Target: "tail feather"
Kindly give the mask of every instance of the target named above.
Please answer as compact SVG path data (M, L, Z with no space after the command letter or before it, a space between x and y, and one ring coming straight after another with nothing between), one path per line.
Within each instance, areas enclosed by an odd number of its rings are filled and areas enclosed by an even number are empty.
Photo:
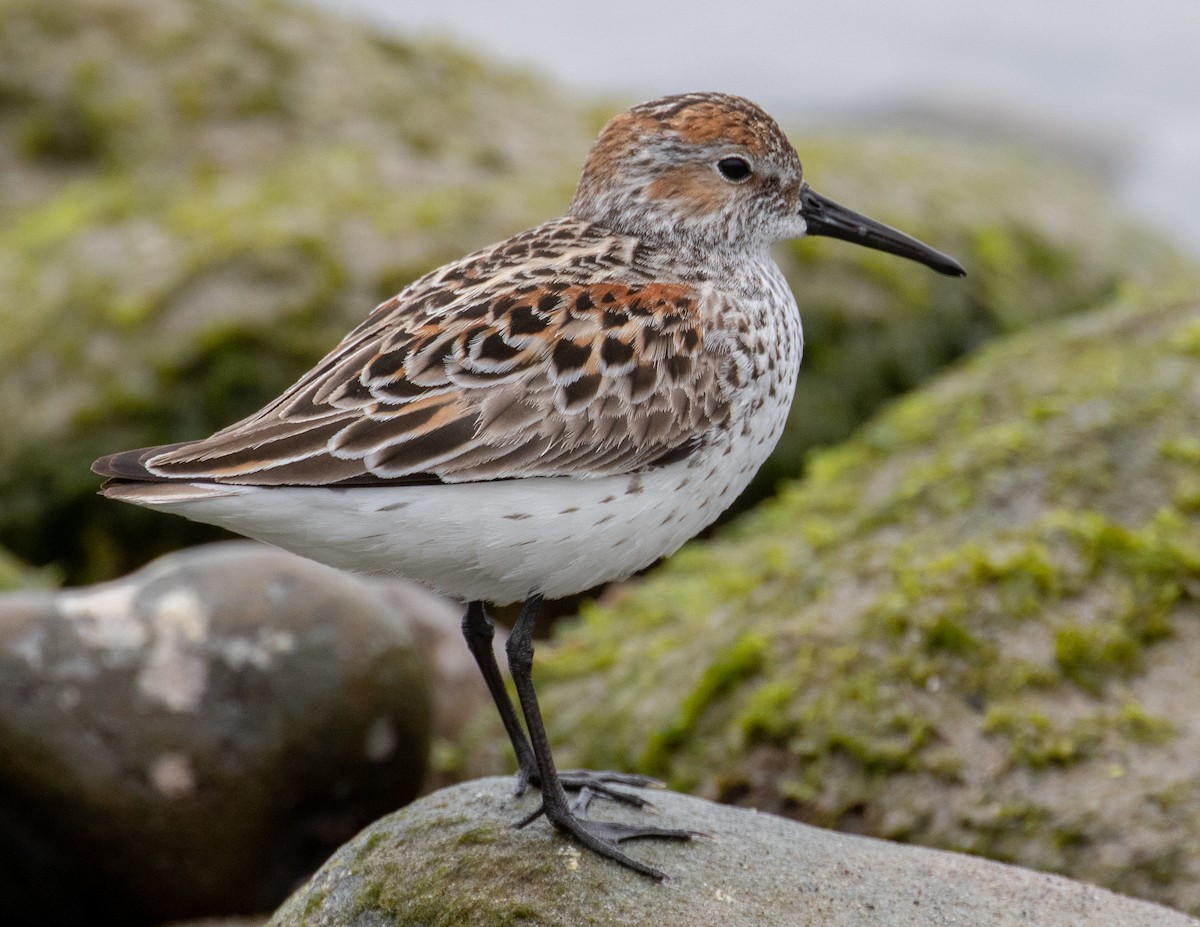
M96 460L91 467L93 472L110 479L139 481L166 482L171 478L153 473L147 469L146 462L153 457L165 452L171 451L183 446L188 442L128 450L107 455Z
M311 473L301 472L289 474L289 478L271 479L269 470L255 478L239 474L166 474L149 470L146 465L150 460L196 442L182 442L118 452L100 458L92 464L92 471L108 479L101 490L107 497L120 498L109 490L118 483L159 484L177 484L195 482L231 485L294 485L381 486L436 485L443 481L434 474L412 474L401 477L379 477L367 472L339 478L335 468L315 462Z

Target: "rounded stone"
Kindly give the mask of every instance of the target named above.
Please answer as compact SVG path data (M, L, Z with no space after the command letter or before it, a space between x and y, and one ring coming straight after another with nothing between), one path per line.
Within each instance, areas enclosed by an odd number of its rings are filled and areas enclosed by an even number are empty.
M363 580L248 541L230 542L170 555L117 582L56 593L18 593L0 599L0 786L25 839L0 846L0 870L19 864L3 858L23 846L44 845L63 892L86 882L105 905L126 913L126 923L270 909L333 849L366 823L416 796L427 765L431 717L430 681L411 623Z
M950 924L1058 927L1198 927L1200 921L1150 903L1133 900L1090 885L968 856L827 831L768 814L718 804L672 792L646 792L655 805L654 825L693 828L712 836L687 843L640 841L625 845L629 853L669 873L661 884L583 849L556 833L542 818L520 831L510 825L536 806L536 792L515 800L508 778L471 781L426 797L371 826L338 851L318 873L277 911L267 927L364 927L387 924L432 927L533 923L543 926L652 924L668 927L720 924L724 927L877 927L900 924L916 927ZM594 816L634 823L646 813L597 801Z

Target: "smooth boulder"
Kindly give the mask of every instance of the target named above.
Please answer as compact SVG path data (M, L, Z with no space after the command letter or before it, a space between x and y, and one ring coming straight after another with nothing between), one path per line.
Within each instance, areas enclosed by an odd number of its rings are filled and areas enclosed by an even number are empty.
M397 608L369 582L255 543L233 542L167 556L117 582L56 593L15 593L0 597L0 885L8 875L13 890L0 899L0 921L8 925L78 923L78 897L84 909L112 911L113 922L130 924L269 910L355 830L416 796L427 766L432 717L431 679L411 615Z
M536 806L537 792L513 799L510 778L470 781L426 797L369 827L342 849L269 920L269 927L400 925L439 927L525 923L601 927L621 925L766 927L981 924L1054 927L1196 927L1200 922L1160 906L1126 898L1096 887L977 858L826 831L768 814L716 804L672 792L648 792L660 814L652 815L656 824L694 828L712 836L685 844L645 841L630 845L630 852L669 873L669 880L661 884L576 847L540 820L519 831L511 823ZM597 802L595 816L632 822L644 813Z

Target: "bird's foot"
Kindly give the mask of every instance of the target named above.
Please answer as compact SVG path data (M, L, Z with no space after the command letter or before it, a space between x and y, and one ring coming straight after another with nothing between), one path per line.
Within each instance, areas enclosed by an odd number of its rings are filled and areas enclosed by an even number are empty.
M545 813L557 828L593 851L626 867L660 881L666 878L666 874L626 854L620 847L621 842L636 839L664 839L681 841L710 836L696 831L624 824L590 819L585 816L591 790L591 786L585 786L567 811L550 810L545 803L534 812L515 824L515 828L522 828Z
M577 794L571 808L578 814L584 814L592 797L600 796L641 809L652 809L652 803L637 795L611 786L618 785L634 788L663 788L664 784L658 780L637 774L586 770L566 770L558 773L564 791ZM540 788L540 778L537 772L522 769L517 772L517 784L513 795L517 797L522 796L530 786ZM534 819L541 813L539 809L530 820Z

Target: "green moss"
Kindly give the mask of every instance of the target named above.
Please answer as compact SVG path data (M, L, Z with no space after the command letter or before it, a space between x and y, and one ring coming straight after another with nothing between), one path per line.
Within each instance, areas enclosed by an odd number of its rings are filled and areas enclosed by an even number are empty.
M955 849L985 855L1004 862L1014 862L1019 858L1022 846L1035 839L1052 827L1050 810L1026 799L1015 798L1010 800L990 804L984 808L974 811L971 817L970 835L965 842Z
M1196 357L1200 357L1200 321L1194 321L1180 326L1173 335L1170 342L1171 349L1175 351Z
M1129 700L1117 711L1110 715L1110 725L1121 734L1123 738L1133 743L1156 746L1161 746L1170 742L1177 733L1176 728L1170 721L1149 715L1137 701Z
M470 829L463 832L457 839L458 845L475 844L488 844L496 842L500 837L500 833L495 827L487 826L483 826Z
M749 744L761 742L785 742L798 730L798 721L786 713L796 694L796 685L789 681L774 681L764 683L753 690L744 709L737 718L743 736Z
M668 725L651 737L641 763L654 774L667 768L671 753L683 745L694 732L705 712L714 702L733 691L735 687L761 672L767 643L763 636L751 632L743 635L708 665L696 686L681 702L679 715Z
M1055 633L1055 659L1063 673L1078 685L1094 694L1099 694L1107 681L1113 675L1127 676L1139 668L1142 646L1125 629L1116 625L1109 624L1100 626L1070 626L1058 628Z
M356 918L368 911L382 909L385 886L380 882L366 882L356 897L353 905L350 910L351 918Z
M0 592L22 589L46 589L58 586L62 581L61 572L52 567L33 568L24 563L2 548L0 548Z
M831 730L820 752L844 753L868 774L913 771L923 766L920 754L923 747L930 742L932 728L916 714L901 710L888 713L883 719L881 728L861 736L852 731L842 730Z
M1056 724L1047 716L1037 711L1013 707L997 707L989 710L984 719L982 727L983 733L1004 736L1009 743L1009 755L1014 763L1036 769L1043 769L1049 766L1066 766L1079 762L1098 744L1099 738L1095 731L1064 728Z
M1131 895L1137 894L1144 895L1152 893L1154 888L1161 890L1177 884L1189 875L1189 856L1185 849L1176 846L1158 850L1135 860L1123 875L1118 884L1120 889Z
M1183 808L1190 807L1200 789L1200 783L1193 781L1173 781L1154 791L1151 798L1162 812L1171 813Z
M1067 825L1052 829L1050 837L1050 844L1057 851L1081 851L1091 843L1091 836L1085 828L1077 825Z
M375 865L356 874L357 893L350 907L351 918L377 912L397 924L448 927L476 925L507 927L537 918L538 906L532 903L532 896L553 885L555 854L545 854L549 859L538 865L513 867L505 854L497 852L490 839L482 842L464 838L469 830L452 837L448 844L454 848L454 859L440 853L436 859L418 853L408 854L403 868L398 870L394 865ZM472 892L447 891L448 886L464 886L460 874L465 871L473 873L471 884L488 892L486 903ZM417 832L406 834L403 842L419 847L427 840L434 844L441 843L437 834L428 838ZM446 830L444 822L439 822L438 831ZM494 827L488 826L481 829L490 832Z
M105 150L106 134L103 122L92 112L67 103L55 110L43 109L26 117L19 129L19 145L23 154L32 159L51 159L65 161L85 161L101 157Z
M29 93L19 94L27 104L27 111L16 127L17 148L25 157L35 161L58 162L71 167L90 162L102 163L115 157L115 138L139 117L139 105L134 98L116 98L104 92L107 81L106 65L99 60L93 59L73 63L73 71L66 86L49 99L38 100L37 95Z
M1190 436L1173 436L1164 441L1160 447L1160 452L1165 456L1173 460L1187 463L1200 464L1200 438Z
M932 652L943 652L962 656L979 652L983 646L982 642L974 635L946 615L941 615L930 625L924 629L924 648Z
M357 853L354 861L356 865L361 863L376 851L383 839L382 833L373 833L362 844Z
M308 897L302 912L302 917L306 921L314 915L323 905L328 896L327 892L320 890L312 892Z

